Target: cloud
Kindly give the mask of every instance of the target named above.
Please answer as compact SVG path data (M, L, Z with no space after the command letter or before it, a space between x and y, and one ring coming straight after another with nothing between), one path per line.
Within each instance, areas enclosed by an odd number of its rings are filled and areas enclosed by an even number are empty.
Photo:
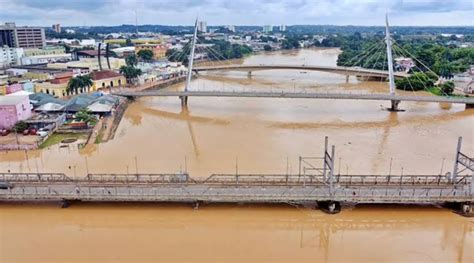
M64 25L114 25L128 23L135 23L135 12L140 24L183 24L190 25L198 14L201 19L206 20L211 24L259 25L266 24L296 24L381 25L384 21L384 13L389 12L393 25L472 25L473 1L469 0L259 0L106 0L0 0L0 22L11 21L26 25L49 25L55 23L60 23Z

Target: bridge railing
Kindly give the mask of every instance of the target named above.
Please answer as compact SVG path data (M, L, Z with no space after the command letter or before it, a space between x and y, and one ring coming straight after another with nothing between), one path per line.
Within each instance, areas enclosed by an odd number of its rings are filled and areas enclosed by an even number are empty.
M69 182L74 180L70 178L69 177L62 173L0 173L0 181L9 182L33 182L31 183L38 182Z
M88 174L82 182L95 183L120 183L124 184L131 183L157 184L166 184L187 183L191 180L187 173L179 173L175 174Z

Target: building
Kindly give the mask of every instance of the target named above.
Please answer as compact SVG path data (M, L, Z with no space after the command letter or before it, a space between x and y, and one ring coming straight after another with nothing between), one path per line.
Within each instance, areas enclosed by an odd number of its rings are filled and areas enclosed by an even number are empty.
M71 54L51 54L49 55L43 55L24 57L21 58L21 65L26 65L43 64L61 62L65 62L73 60Z
M92 91L98 91L96 90L112 87L118 87L126 85L126 80L124 76L114 71L107 70L103 70L101 71L94 71L90 73L90 76L93 81Z
M23 56L24 52L23 48L11 48L6 45L0 48L0 68L3 67L8 67L12 65L17 65L21 63L21 59Z
M54 24L52 27L53 31L55 31L57 33L61 33L61 25L59 24Z
M268 33L273 32L273 26L271 25L264 25L263 28L262 27L264 33Z
M280 25L279 30L281 32L285 32L287 30L287 26L285 25Z
M23 48L41 48L46 45L45 34L44 28L36 27L18 27L13 23L4 23L6 24L0 27L0 46L6 45L10 47Z
M10 129L19 121L25 120L31 117L31 108L29 98L28 96L0 96L0 128L5 129L3 128Z
M159 44L143 44L139 45L135 45L135 54L139 54L137 53L141 50L151 50L153 53L153 58L156 60L158 60L166 57L166 51L168 50L168 46Z
M32 48L24 49L24 56L31 56L48 55L61 54L65 54L65 48L61 46L47 46L43 48Z
M198 24L198 31L202 32L203 33L207 33L207 22L205 21L199 21Z

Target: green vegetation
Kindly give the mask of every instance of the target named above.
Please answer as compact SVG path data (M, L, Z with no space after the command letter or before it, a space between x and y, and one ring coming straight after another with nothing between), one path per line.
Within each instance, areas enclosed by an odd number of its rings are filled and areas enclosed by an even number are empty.
M133 66L121 66L120 69L120 73L124 75L127 80L127 82L132 83L132 82L134 83L142 73L141 69L136 68Z
M28 128L28 124L24 121L18 121L14 126L14 130L17 132L21 133L22 132Z
M91 113L87 108L83 108L75 114L75 120L78 121L85 122L90 125L95 125L97 122L97 118L93 115Z
M449 38L438 38L434 40L428 39L400 39L399 36L395 36L395 43L393 48L394 58L401 56L415 58L416 67L411 70L416 71L421 71L426 72L430 69L438 75L447 79L452 78L455 73L464 72L474 63L474 48L459 48L449 44ZM384 40L384 35L376 35L368 37L363 37L358 33L346 36L340 35L329 36L317 45L327 47L339 47L344 51L340 54L337 62L339 66L358 66L368 68L383 69L387 69L385 49L381 48ZM363 59L352 59L358 56Z
M264 46L264 50L267 51L272 51L272 47L271 46L267 44L267 45Z
M442 85L441 83L440 89L442 93L448 95L452 95L454 91L455 86L454 82L450 81L446 82L445 81Z
M417 72L406 78L401 79L397 79L395 82L396 84L396 88L399 89L407 91L416 91L425 90L434 87L434 84L437 79L437 76L433 74L426 74L421 72Z
M88 75L84 75L80 76L74 77L70 79L67 86L67 90L68 94L78 93L78 90L82 90L86 89L89 90L89 89L93 84L93 82L90 76Z
M149 62L153 60L154 55L152 50L142 49L144 50L139 50L137 54L138 58L144 61L145 61Z
M134 54L130 55L128 55L125 59L126 65L129 66L136 66L138 63L138 59L136 55Z
M39 147L41 149L47 148L53 145L59 144L62 141L66 139L82 139L86 137L86 135L82 134L77 134L73 133L61 134L55 133L51 135L50 135L47 140L42 143Z
M241 58L252 53L253 52L251 48L245 45L233 44L227 41L202 41L210 44L214 44L212 51L208 52L209 60L219 60L236 59ZM169 49L166 53L168 60L175 62L181 62L185 65L189 64L188 63L189 49L185 52L174 49Z

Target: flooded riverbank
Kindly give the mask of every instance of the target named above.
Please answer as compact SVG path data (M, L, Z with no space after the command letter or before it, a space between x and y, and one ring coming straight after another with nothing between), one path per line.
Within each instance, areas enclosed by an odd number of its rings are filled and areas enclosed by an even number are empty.
M437 174L452 170L457 137L464 136L464 153L474 153L474 110L465 110L463 105L447 105L435 103L401 103L404 112L393 113L386 111L389 102L285 99L190 98L187 111L182 111L179 98L141 98L130 104L116 132L114 139L100 145L88 145L85 149L51 147L41 151L0 153L0 170L16 172L63 172L76 177L91 173L152 173L186 171L195 177L206 177L213 173L292 173L298 172L298 156L322 156L325 136L330 136L330 142L336 145L336 172L343 174L389 174L392 159L391 174ZM469 262L473 260L473 219L463 218L443 209L412 207L400 209L362 207L333 216L324 215L320 211L282 207L259 207L211 206L194 212L190 207L142 205L82 205L64 210L47 206L13 206L2 204L0 208L1 236L0 261L22 261L59 262L77 258L81 261L103 262L112 261L211 261L278 261L377 262L382 260L420 262ZM389 91L386 82L363 82L351 77L347 83L345 76L325 73L275 70L254 72L249 79L246 72L221 72L202 74L191 83L194 90L314 90L323 92L384 93ZM264 53L246 58L242 63L255 64L299 64L334 66L339 51L335 49L311 50ZM96 251L92 254L81 254L79 248ZM183 89L182 83L168 89Z

